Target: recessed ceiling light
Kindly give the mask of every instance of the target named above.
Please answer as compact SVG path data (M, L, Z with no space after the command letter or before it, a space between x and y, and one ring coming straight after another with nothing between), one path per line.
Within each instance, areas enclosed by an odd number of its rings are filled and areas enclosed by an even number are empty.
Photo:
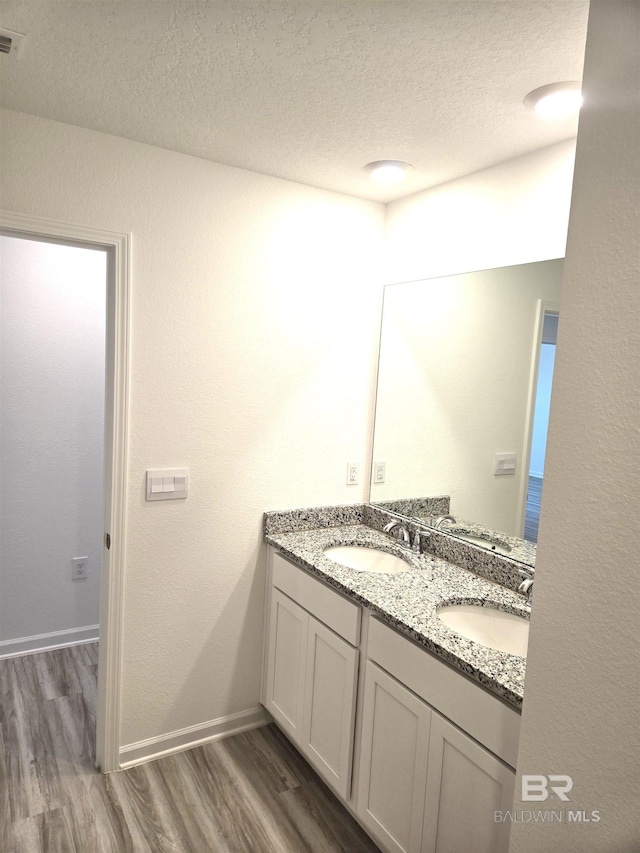
M413 167L406 162L394 160L380 160L368 164L364 167L374 181L382 185L390 185L395 184L402 180Z
M549 84L536 89L529 93L524 100L525 105L535 110L537 114L544 118L555 119L567 118L577 113L582 105L581 86L580 82L571 81Z

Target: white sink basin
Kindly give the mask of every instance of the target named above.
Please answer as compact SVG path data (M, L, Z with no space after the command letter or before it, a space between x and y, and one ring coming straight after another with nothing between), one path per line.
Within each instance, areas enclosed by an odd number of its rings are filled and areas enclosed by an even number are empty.
M529 631L529 620L517 615L492 608L478 605L450 605L441 609L437 615L447 626L462 636L488 647L507 653L526 657Z
M349 545L347 546L335 546L325 549L324 554L331 560L341 565L357 571L372 572L387 574L395 574L409 570L410 566L406 561L390 553L370 547Z

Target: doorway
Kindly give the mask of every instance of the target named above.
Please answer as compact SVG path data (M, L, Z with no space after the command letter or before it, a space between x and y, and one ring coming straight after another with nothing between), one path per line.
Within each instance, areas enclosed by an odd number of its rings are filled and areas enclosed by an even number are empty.
M91 394L94 411L96 394L102 397L101 448L103 463L96 469L94 452L89 480L93 481L98 510L93 506L91 516L97 542L90 545L95 551L79 546L82 553L66 555L69 582L86 592L93 573L99 584L99 606L94 600L92 613L97 614L96 624L81 627L95 630L100 625L97 710L96 765L106 772L119 769L119 723L122 611L122 572L125 550L125 505L129 331L129 235L107 232L0 211L0 239L14 241L11 249L33 243L42 257L62 256L69 251L103 269L102 294L102 370L97 391L67 389L66 401L69 413L74 409L74 438L81 443L87 442L86 433L78 427L89 414ZM50 340L52 359L41 361L40 402L33 405L32 385L23 386L22 395L27 411L21 413L24 422L46 421L46 396L60 392L60 375L55 360L66 361L70 348L58 340L66 322L70 324L82 298L81 291L70 289L63 300L58 299L54 312L41 306L39 322ZM23 441L23 454L35 470L33 488L41 487L51 501L63 501L67 476L64 465L55 470L51 482L47 479L59 446L48 441L53 437L45 435L40 449L15 427L12 434L17 442ZM45 552L56 525L44 528L23 512L32 530L31 539L38 539ZM77 528L83 527L83 506L75 506L71 514ZM52 603L45 595L39 605L49 618ZM81 335L83 348L90 348L91 334ZM96 382L95 350L93 346L91 375ZM84 622L87 611L78 605L76 615ZM37 335L24 350L32 349L41 342ZM24 373L15 379L19 394ZM82 505L86 499L79 492L74 499ZM73 633L64 638L69 646L74 640ZM71 581L73 571L80 572L77 580ZM78 468L88 467L85 457ZM63 405L57 418L64 419ZM75 640L85 640L80 631ZM71 561L79 557L79 567ZM27 544L24 535L18 541ZM19 323L15 337L19 338Z
M523 539L533 543L537 543L542 494L546 448L555 359L559 314L557 309L542 306L541 331L535 358L535 388L534 392L532 422L530 426L530 448Z
M107 256L104 249L82 247L2 235L0 239L0 556L0 658L98 642L100 577L102 557Z

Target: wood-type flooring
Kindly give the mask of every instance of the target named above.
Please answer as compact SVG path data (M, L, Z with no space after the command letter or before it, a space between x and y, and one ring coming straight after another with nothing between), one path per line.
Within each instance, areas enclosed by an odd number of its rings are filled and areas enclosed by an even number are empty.
M97 644L88 644L0 661L0 853L234 853L374 853L377 849L306 762L273 725L257 729L117 773L101 774L95 767L95 731Z

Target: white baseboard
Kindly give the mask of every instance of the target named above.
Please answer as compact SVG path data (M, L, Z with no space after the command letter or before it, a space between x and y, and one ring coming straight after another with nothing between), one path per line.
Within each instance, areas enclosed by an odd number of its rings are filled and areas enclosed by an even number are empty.
M185 728L120 747L120 768L124 769L223 738L238 734L244 731L266 725L269 721L268 715L260 705L251 709Z
M83 627L8 640L0 641L0 660L12 657L33 654L65 647L95 642L99 641L99 625L92 625Z

